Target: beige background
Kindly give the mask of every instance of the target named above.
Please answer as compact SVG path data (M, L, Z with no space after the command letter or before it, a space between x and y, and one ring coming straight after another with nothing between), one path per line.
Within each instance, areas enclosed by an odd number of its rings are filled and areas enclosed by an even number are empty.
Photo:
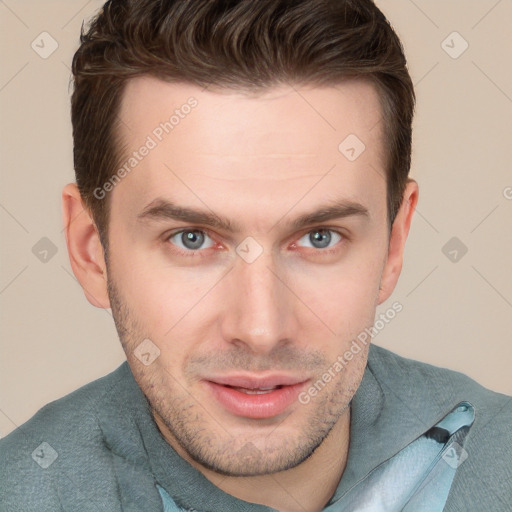
M384 311L397 299L404 309L375 339L376 343L409 357L465 372L489 388L512 395L512 140L512 0L380 0L376 2L389 18L404 43L418 98L412 175L420 184L420 200L408 244L402 277L392 298L377 311ZM103 2L95 0L0 0L1 68L0 82L2 186L0 196L0 214L2 250L0 284L1 317L0 376L0 437L22 423L45 404L116 368L124 359L110 313L90 307L71 272L62 231L60 197L62 186L73 179L71 128L69 114L69 68L81 25ZM55 245L56 254L48 253L46 262L40 260L44 246L35 246L45 236ZM44 59L31 47L32 41L40 53L51 49L51 40L41 32L48 32L59 47ZM458 237L458 262L449 260L456 255L443 247L453 237ZM467 41L467 50L454 59ZM469 251L462 257L462 243Z

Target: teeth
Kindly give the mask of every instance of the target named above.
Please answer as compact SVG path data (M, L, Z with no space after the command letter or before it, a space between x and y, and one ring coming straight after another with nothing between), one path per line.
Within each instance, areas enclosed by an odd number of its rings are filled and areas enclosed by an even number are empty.
M232 388L238 391L241 392L248 394L263 394L268 393L275 390L279 388L279 386L273 386L275 387L270 387L254 389L251 389L239 387L234 387Z

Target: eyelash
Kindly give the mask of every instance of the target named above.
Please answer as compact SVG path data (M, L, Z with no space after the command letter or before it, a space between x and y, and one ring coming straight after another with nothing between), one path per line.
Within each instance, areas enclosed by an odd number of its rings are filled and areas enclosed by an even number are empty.
M328 255L340 251L340 245L344 245L348 241L348 237L343 233L333 228L323 226L319 226L304 233L298 238L300 240L305 235L318 231L328 231L338 235L342 238L333 247L322 249L308 248L324 255ZM208 249L188 250L186 251L178 249L173 243L173 250L178 256L189 257L206 257L209 255L203 254L214 247L206 248ZM170 242L170 239L179 234L186 232L196 231L205 234L213 240L213 238L207 230L195 228L182 228L171 233L165 236L165 242Z

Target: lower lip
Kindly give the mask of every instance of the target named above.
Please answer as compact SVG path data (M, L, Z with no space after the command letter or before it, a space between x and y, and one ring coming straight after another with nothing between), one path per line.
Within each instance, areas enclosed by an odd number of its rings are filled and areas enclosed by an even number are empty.
M216 399L223 405L226 410L235 415L253 419L262 419L275 417L282 413L296 401L301 389L305 386L305 382L283 387L266 393L258 394L247 394L232 388L209 381L204 381Z

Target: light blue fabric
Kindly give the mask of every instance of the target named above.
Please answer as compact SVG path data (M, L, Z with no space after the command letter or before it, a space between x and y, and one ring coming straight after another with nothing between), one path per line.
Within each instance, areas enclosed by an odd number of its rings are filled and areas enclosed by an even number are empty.
M407 447L394 457L379 467L367 478L355 487L346 496L323 510L327 512L339 512L343 511L360 512L442 512L451 486L455 470L442 459L443 445L435 440L423 436ZM163 512L183 512L190 509L184 509L178 506L167 492L161 486L157 485L163 504ZM415 493L432 471L436 471L436 478L431 480L427 490L423 489L419 500Z
M436 432L438 436L444 433L449 440L439 440L426 434L412 442L393 457L376 467L366 478L359 482L339 500L323 509L326 512L443 512L457 467L464 462L463 440L474 419L474 408L468 402L462 402L430 431ZM165 489L156 484L163 501L164 512L180 512L193 510L179 507Z
M443 512L457 468L464 462L465 452L461 446L470 426L474 423L475 412L473 406L467 402L462 402L430 431L436 432L438 436L444 433L448 437L448 441L439 441L425 434L407 446L392 458L379 465L363 480L357 484L340 499L330 506L324 509L325 512L349 511L354 512Z
M188 510L184 509L178 506L164 488L157 484L157 488L161 496L163 504L163 512L183 512ZM191 508L187 511L191 512Z
M324 510L328 512L350 511L355 512L420 512L441 512L444 507L455 472L440 456L444 445L433 439L429 439L424 436L411 444L394 457L374 470L368 477L357 485L343 498ZM428 498L424 495L421 501L416 498L416 493L431 473L437 469L436 479L431 479L427 493Z

